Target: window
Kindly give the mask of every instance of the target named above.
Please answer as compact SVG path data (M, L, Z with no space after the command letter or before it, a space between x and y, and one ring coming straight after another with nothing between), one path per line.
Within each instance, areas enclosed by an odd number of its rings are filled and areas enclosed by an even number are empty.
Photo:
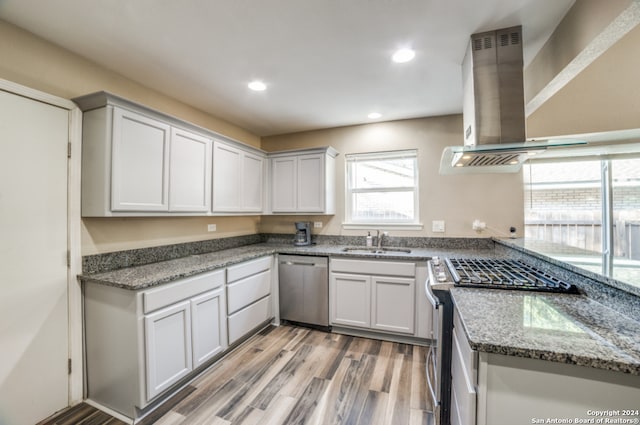
M346 180L346 224L418 224L418 183L417 150L412 150L356 154L346 154L347 175Z
M603 274L625 282L640 286L640 158L615 158L525 164L524 170L525 188L525 236L527 240L539 241L534 248L553 256L591 271Z

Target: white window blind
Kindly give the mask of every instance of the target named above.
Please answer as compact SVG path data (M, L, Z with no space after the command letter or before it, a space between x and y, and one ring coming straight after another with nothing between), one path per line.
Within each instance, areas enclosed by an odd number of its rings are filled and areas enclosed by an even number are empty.
M353 154L346 155L347 176L346 181L346 222L352 224L414 224L418 222L418 181L417 150L404 150L399 151Z

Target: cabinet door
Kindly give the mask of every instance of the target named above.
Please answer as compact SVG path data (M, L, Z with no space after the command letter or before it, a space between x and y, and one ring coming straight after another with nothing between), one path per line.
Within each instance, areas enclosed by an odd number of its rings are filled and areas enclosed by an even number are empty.
M112 172L111 191L111 210L116 211L168 211L169 142L170 134L170 127L166 124L129 111L114 107L113 116Z
M413 334L415 329L414 325L415 319L414 311L415 307L415 279L405 278L386 277L372 276L371 280L372 288L372 328L387 331L399 333Z
M218 142L214 142L213 165L213 211L220 212L236 212L241 210L241 180L242 152L237 148Z
M201 295L191 300L192 335L193 359L193 368L196 368L226 349L227 343L226 314L224 296L224 287Z
M320 154L314 154L312 155L302 155L298 157L297 171L298 175L297 196L297 210L301 212L324 212L325 189L324 180L325 176L324 165L324 155Z
M261 212L263 209L263 195L264 173L264 158L250 153L245 152L242 159L243 163L242 170L242 210L246 212Z
M271 162L272 168L272 212L295 212L297 207L297 202L296 197L298 180L297 175L297 160L295 156L283 157L272 158Z
M371 296L371 280L369 276L333 273L331 276L331 285L330 292L332 300L331 305L331 323L334 325L341 325L370 328L371 323L370 304Z
M145 336L146 376L146 390L147 400L150 400L188 374L192 369L192 363L190 317L190 301L184 301L144 317Z
M169 210L187 212L206 212L210 210L211 182L211 140L201 136L179 129L173 128L171 134L169 200Z

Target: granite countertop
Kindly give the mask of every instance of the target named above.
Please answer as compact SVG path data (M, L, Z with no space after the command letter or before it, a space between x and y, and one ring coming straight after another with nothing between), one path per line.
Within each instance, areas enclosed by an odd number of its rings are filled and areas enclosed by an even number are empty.
M531 293L518 291L466 288L452 288L450 294L459 313L468 341L473 349L483 352L553 361L640 375L640 322L631 319L583 295Z
M297 247L290 245L265 243L249 245L207 253L189 256L137 266L128 267L106 272L80 275L80 280L98 283L133 290L142 289L166 283L197 274L233 265L238 263L274 253L299 255L336 256L365 259L370 258L381 260L426 261L434 256L494 256L493 251L484 249L439 249L409 248L411 253L393 252L381 254L356 252L344 252L345 245L316 245L301 247Z

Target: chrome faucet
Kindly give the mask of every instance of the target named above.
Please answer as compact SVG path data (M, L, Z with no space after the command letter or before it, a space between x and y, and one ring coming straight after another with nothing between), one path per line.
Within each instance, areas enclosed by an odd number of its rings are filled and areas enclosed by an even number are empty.
M380 250L382 249L382 244L384 236L388 236L388 232L381 232L380 230L376 230L377 234L376 236L377 240L377 249Z

